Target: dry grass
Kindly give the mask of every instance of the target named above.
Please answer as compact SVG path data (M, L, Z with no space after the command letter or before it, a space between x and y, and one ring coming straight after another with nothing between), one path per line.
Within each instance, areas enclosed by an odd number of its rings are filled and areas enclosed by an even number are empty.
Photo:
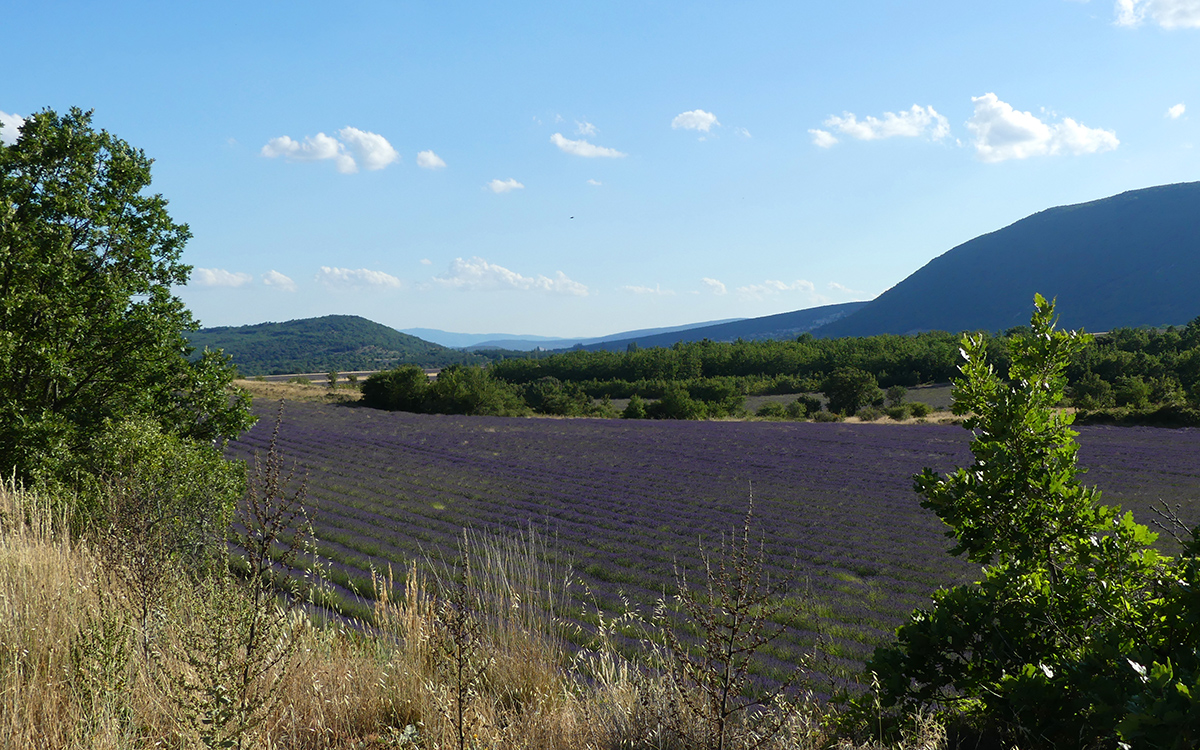
M246 737L245 747L283 749L457 748L462 735L465 747L582 750L692 747L687 737L670 736L664 729L682 702L659 672L627 662L612 646L612 633L629 624L602 617L592 646L570 654L558 628L571 573L534 537L498 539L467 534L462 541L461 560L469 561L470 574L450 564L425 575L414 564L398 583L391 571L377 576L374 623L315 625L297 609L294 627L285 631L295 647L271 679L275 696L262 719ZM197 592L207 588L173 575L174 593L166 597L146 628L132 611L120 577L109 574L104 560L88 543L68 537L46 499L9 487L0 487L0 748L100 748L203 747L198 734L183 722L178 704L167 698L162 670L187 668L169 653L198 618ZM472 597L470 616L481 622L479 649L469 655L481 678L459 685L445 667L446 592L455 580L465 580ZM802 698L781 734L762 747L767 750L846 746L824 728L825 709ZM939 727L933 724L904 745L931 749L945 745ZM462 714L449 709L454 695L466 698Z
M326 383L316 382L307 385L295 383L262 381L250 379L233 380L233 385L249 393L253 398L275 401L281 400L323 403L348 403L358 401L360 397L359 391L346 385L341 385L335 390L331 390Z

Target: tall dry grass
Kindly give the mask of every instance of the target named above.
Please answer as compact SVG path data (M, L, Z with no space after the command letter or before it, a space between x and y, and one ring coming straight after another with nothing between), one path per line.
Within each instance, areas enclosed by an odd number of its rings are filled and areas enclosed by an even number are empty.
M240 742L253 748L513 748L579 750L693 747L686 735L674 731L683 702L660 670L626 661L615 646L615 635L638 623L601 613L592 643L586 647L570 646L561 635L571 573L536 536L499 538L467 533L458 560L431 569L410 566L398 580L391 569L377 576L373 623L316 622L299 608L289 615L290 626L279 631L286 656L262 679L272 692ZM66 521L45 498L10 486L0 487L0 748L204 748L204 722L188 721L201 708L218 712L226 705L212 695L192 698L173 693L170 685L203 677L179 655L225 618L205 612L243 608L250 601L233 578L203 585L173 574L151 617L139 611L126 576L116 575L100 551L85 540L71 539ZM783 730L761 745L766 750L837 747L839 740L825 724L825 710L808 700L774 708L787 714ZM936 748L944 741L933 723L905 746ZM239 642L235 632L215 639L236 662ZM466 670L452 669L457 657ZM228 660L213 659L216 670Z

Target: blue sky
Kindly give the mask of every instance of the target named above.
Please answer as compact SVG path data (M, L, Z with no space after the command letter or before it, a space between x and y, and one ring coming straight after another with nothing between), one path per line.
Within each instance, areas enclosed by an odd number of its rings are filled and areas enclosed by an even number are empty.
M195 234L183 257L196 268L181 296L204 325L233 325L337 313L358 314L394 327L572 336L774 313L876 296L949 248L1040 210L1158 184L1200 180L1200 0L1013 0L1003 3L945 2L530 3L434 2L102 3L4 0L0 138L33 111L94 108L94 122L154 157L154 188Z

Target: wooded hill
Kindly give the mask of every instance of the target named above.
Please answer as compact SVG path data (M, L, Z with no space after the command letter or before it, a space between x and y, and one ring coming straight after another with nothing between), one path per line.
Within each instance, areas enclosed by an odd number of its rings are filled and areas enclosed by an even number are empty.
M205 349L222 349L231 356L241 376L336 371L377 370L412 364L424 367L441 367L453 364L486 364L497 356L467 352L437 345L358 316L332 315L277 323L271 322L245 326L204 328L186 335L197 354Z

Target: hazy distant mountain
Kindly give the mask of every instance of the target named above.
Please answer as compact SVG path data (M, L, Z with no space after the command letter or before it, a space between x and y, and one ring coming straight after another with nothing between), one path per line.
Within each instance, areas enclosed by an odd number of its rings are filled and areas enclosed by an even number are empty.
M1141 189L1097 201L1048 209L994 232L973 239L937 257L854 314L823 326L813 333L823 337L854 336L934 330L1001 330L1028 323L1035 291L1058 301L1061 327L1103 331L1115 328L1187 323L1200 313L1200 181Z
M436 329L415 328L403 329L403 332L447 346L475 349L487 349L496 348L519 351L530 351L537 348L550 349L570 348L577 345L586 345L621 339L687 330L741 320L739 317L677 326L635 330L588 338L571 338L502 334L466 334L441 331Z
M244 326L205 328L187 335L191 344L198 349L222 349L232 357L243 377L270 374L373 370L389 368L402 364L415 364L425 367L439 367L454 363L484 363L487 358L428 342L358 316L333 315L323 317Z
M632 342L643 348L660 346L667 347L676 343L705 340L722 341L772 339L791 339L849 315L870 303L864 302L851 302L812 308L769 316L703 325L673 332L659 333L648 332L644 334L583 345L584 349L593 350L605 349L613 351L625 350Z

